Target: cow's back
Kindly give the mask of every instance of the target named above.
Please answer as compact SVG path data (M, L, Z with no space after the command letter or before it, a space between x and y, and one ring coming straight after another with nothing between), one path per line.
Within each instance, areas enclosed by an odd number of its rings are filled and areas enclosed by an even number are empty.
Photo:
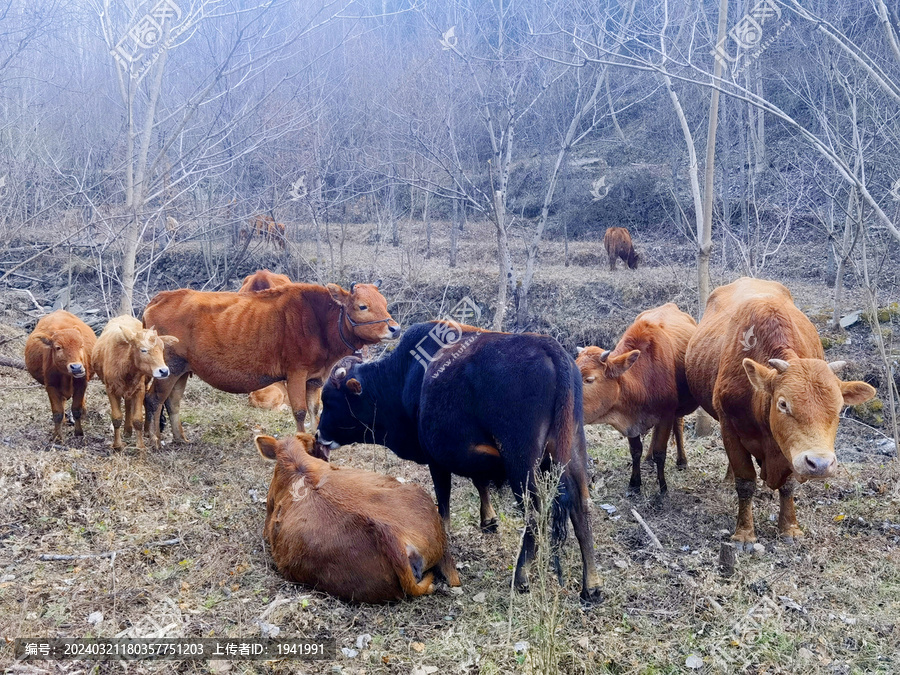
M696 405L688 387L685 364L687 348L697 331L697 323L690 315L682 311L673 302L642 312L627 330L613 352L617 356L635 349L641 350L641 355L632 367L633 375L646 386L649 394L663 395L668 398L674 397L674 405L678 407L679 417L692 412Z
M179 342L166 350L188 362L189 369L214 387L233 393L245 393L256 390L284 377L290 368L300 363L318 364L324 358L320 321L331 298L325 288L306 284L290 284L285 286L249 294L225 292L202 292L185 289L161 292L151 300L144 312L144 326L156 328L159 333L177 337Z
M704 409L718 419L724 406L740 411L746 409L752 396L752 388L741 363L745 357L764 364L770 359L791 356L805 358L823 358L824 354L815 328L804 314L797 309L787 288L777 282L746 277L716 289L710 296L705 312L689 345L686 363L687 378L692 392Z

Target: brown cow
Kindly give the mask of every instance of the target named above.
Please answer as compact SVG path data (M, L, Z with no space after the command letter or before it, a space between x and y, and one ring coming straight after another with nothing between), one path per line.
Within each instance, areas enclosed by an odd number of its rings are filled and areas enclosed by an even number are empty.
M274 218L269 215L261 214L251 218L251 229L250 234L266 241L272 242L279 248L284 249L286 245L286 229L284 224L276 222Z
M92 364L97 375L105 385L110 404L114 432L113 449L124 448L122 429L123 418L122 403L124 398L124 437L131 438L132 428L137 429L137 447L145 449L143 438L143 402L148 382L152 379L166 379L170 374L164 359L164 345L178 343L178 338L166 335L159 336L155 329L144 329L140 321L128 315L113 318L104 329L97 341L92 353Z
M84 436L81 421L84 409L84 399L87 383L92 376L91 354L97 338L90 327L74 315L64 310L57 310L40 319L26 342L25 351L26 368L33 377L44 386L49 397L54 425L53 438L62 441L62 422L65 410L65 401L72 398L72 415L74 419L76 436Z
M245 277L241 286L238 291L240 293L252 293L283 286L293 283L287 275L274 273L267 269L263 269Z
M802 535L796 517L793 499L795 480L822 479L833 476L837 465L834 446L841 406L862 403L874 397L875 389L862 381L843 382L834 375L844 362L826 364L820 339L813 324L795 306L790 292L778 282L742 278L711 293L703 317L686 353L686 372L689 385L699 404L720 422L723 441L734 477L739 503L736 531L731 538L748 551L756 540L751 504L756 487L755 459L760 468L760 476L770 488L780 490L779 534L788 542Z
M584 419L586 424L609 424L628 438L632 459L632 471L629 492L639 492L641 485L640 461L643 449L640 435L653 428L650 451L657 468L657 475L661 494L667 491L664 470L668 442L673 430L677 449L677 467L682 470L688 465L683 443L683 417L696 409L698 405L687 387L684 364L687 346L697 327L695 320L672 303L641 312L611 352L592 346L581 350L576 361L581 371L583 382Z
M231 393L248 393L285 379L298 431L303 431L306 414L334 363L366 345L397 337L401 329L387 311L386 301L379 291L377 284L352 284L349 292L334 284L324 287L306 284L292 284L251 294L194 291L187 289L161 292L151 300L144 312L144 326L156 326L161 333L176 336L181 342L166 348L166 361L173 374L168 380L155 382L145 402L151 433L158 445L161 404L167 403L175 441L186 442L180 422L179 407L188 376L193 372L212 386Z
M340 468L310 455L315 441L310 434L300 433L281 441L268 436L257 436L256 445L263 457L277 462L268 492L265 534L277 567L285 577L350 601L377 603L430 594L433 590L434 569L438 570L452 587L461 584L447 543L442 521L432 500L419 485L401 483L394 478L354 468Z
M606 230L604 238L604 246L608 254L611 271L615 271L617 259L620 258L632 269L636 269L640 261L640 256L635 252L630 234L627 229L619 227L611 227Z

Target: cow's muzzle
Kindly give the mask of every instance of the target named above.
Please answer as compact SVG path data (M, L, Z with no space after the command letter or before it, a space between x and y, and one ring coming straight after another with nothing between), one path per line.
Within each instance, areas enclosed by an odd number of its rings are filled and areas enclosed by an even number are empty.
M805 478L814 479L821 479L830 477L834 475L837 467L837 459L833 452L811 450L813 451L805 451L796 456L793 461L794 471L799 475Z
M339 443L325 439L318 431L316 434L315 442L312 454L314 456L325 461L329 461L331 451L341 447Z
M166 379L170 374L170 370L166 367L161 367L153 370L153 377L156 379Z
M85 377L86 371L84 367L81 363L73 363L68 365L68 369L71 375L75 378L79 379Z

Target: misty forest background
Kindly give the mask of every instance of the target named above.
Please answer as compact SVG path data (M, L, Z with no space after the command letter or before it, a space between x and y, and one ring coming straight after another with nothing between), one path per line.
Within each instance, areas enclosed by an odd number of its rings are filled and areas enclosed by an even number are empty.
M354 225L365 225L368 246L402 248L456 267L460 235L470 223L489 224L496 290L488 305L494 328L525 329L534 324L528 301L544 242L563 240L566 266L570 241L600 240L607 226L627 226L637 241L694 242L698 272L691 312L699 316L709 286L709 260L742 273L765 277L785 247L817 245L812 274L827 285L834 327L841 319L843 286L862 287L873 309L896 300L900 210L900 47L897 7L882 0L753 1L563 0L400 0L273 2L218 0L5 0L0 9L0 248L4 253L0 280L8 287L71 282L73 274L100 289L104 313L139 312L155 291L154 270L175 250L203 252L190 285L216 291L233 283L252 244L249 219L263 213L286 225L286 248L271 247L271 266L312 282L352 281L342 254Z

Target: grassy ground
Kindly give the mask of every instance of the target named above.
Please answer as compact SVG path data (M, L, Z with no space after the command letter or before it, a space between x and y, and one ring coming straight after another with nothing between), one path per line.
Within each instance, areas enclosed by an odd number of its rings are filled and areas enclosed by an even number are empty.
M248 408L246 398L216 391L194 378L182 408L190 447L170 446L142 455L133 447L112 455L108 406L100 384L90 384L85 439L49 445L50 416L45 393L23 372L0 367L0 594L0 633L3 637L126 636L252 637L260 634L260 620L280 627L283 636L335 637L339 652L332 662L168 662L165 666L130 665L127 672L476 673L526 672L532 664L516 643L540 641L533 624L535 595L514 595L509 588L523 522L507 490L496 496L500 532L491 536L478 530L478 496L468 481L455 480L452 496L452 547L464 586L458 594L441 584L433 596L381 607L352 605L284 581L273 567L262 537L270 466L258 456L251 440L259 432L282 435L293 430L290 414ZM563 560L568 580L552 612L561 621L556 641L562 673L746 672L755 673L890 673L900 671L900 496L895 465L847 462L833 482L803 485L797 500L800 523L807 535L796 547L775 542L777 498L760 488L755 505L762 554L739 556L733 577L722 577L718 565L719 546L731 533L737 508L733 488L723 483L726 464L718 435L698 441L688 432L689 470L677 473L670 461L668 499L658 499L654 470L645 466L643 497L625 498L630 462L624 440L606 427L587 430L593 466L594 537L606 598L590 608L578 601L579 557L571 536ZM579 304L601 328L583 328L615 336L626 326L619 318L671 298L691 302L689 266L673 262L612 276L604 266L563 267L555 243L537 282L547 285L538 305L547 322L566 319L566 338L576 340L578 320L565 317ZM431 489L427 471L377 446L351 446L332 453L332 461L404 477ZM452 278L489 297L490 279L485 262L472 257L455 273L423 265L421 285ZM90 662L38 662L33 670L12 662L11 645L0 646L0 667L13 672L87 673ZM816 284L798 279L791 289L809 312L824 310ZM116 556L51 563L38 560L41 554L109 553ZM21 353L26 332L6 325L4 354ZM630 510L639 512L663 546L657 550ZM432 311L441 299L427 294L418 302ZM596 255L596 242L575 246L582 255ZM118 672L121 667L105 664L96 672ZM356 641L367 634L372 642L360 649ZM99 624L87 623L94 612L103 613ZM153 545L177 537L178 545ZM370 270L361 258L353 267Z

